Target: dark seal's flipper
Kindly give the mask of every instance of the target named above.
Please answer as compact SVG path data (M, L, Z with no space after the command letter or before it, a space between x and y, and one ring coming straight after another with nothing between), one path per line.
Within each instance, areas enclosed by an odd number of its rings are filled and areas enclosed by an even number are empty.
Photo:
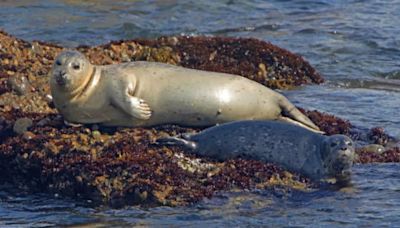
M197 146L195 142L187 140L177 137L164 137L166 138L161 138L157 139L155 143L159 145L165 145L180 146L193 150L195 150Z

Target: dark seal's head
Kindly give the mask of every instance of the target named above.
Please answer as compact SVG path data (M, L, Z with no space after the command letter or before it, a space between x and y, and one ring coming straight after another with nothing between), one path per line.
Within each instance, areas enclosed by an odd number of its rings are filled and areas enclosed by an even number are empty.
M52 89L59 90L63 90L67 92L71 92L76 91L84 87L89 80L92 74L93 70L93 66L82 53L77 51L69 50L63 52L57 56L52 68L50 81Z
M322 160L327 178L334 178L338 181L349 181L351 174L351 169L355 156L354 142L348 137L344 135L334 135L332 136L328 136L325 138L321 152Z

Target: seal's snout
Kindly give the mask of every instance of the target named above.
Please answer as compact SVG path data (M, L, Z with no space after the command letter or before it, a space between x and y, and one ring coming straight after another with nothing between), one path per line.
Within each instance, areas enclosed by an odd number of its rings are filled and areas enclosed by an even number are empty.
M346 144L342 146L341 155L342 157L350 160L353 161L355 156L355 151L353 143L351 142L352 141L348 142L347 141L343 143Z
M351 175L351 170L355 156L354 144L350 138L346 136L342 135L336 135L328 137L327 144L329 148L330 153L327 154L326 161L328 167L328 172L334 177L338 180L342 180L349 179Z
M348 142L345 141L341 143L340 148L337 152L337 160L338 162L343 164L344 167L351 166L355 155L354 149L352 145L352 142L351 144Z
M59 73L55 75L55 78L58 85L63 86L66 84L67 79L66 75L67 76L66 72L63 70L62 70L58 72Z
M351 158L352 157L354 152L353 153L353 149L347 146L345 146L341 148L338 152L338 158L343 158L343 159L347 158Z
M333 165L333 168L337 178L342 180L350 178L351 174L351 167L352 167L355 154L353 144L345 141L343 141L339 151L338 152L336 160Z

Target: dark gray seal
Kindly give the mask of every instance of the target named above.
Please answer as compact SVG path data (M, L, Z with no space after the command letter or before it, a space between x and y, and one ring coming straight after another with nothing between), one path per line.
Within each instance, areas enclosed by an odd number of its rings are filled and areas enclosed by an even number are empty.
M342 135L325 136L294 125L275 121L237 121L209 128L197 134L187 135L181 135L181 137L170 137L157 139L157 143L163 145L181 145L189 149L193 153L203 156L210 157L219 160L225 160L239 157L263 161L279 165L287 169L304 175L317 180L331 179L334 178L339 181L350 180L351 169L355 155L353 142L349 137Z

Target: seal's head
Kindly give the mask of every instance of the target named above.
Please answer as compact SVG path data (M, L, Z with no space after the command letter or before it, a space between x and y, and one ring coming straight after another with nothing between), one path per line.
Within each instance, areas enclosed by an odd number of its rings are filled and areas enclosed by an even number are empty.
M333 178L339 181L349 181L351 173L351 169L355 157L355 153L354 144L350 138L344 135L334 135L326 137L323 143L323 148L321 153L325 170L328 177Z
M51 87L57 87L57 89L62 89L66 91L71 92L78 90L84 86L88 82L93 71L93 66L86 58L83 54L77 51L68 50L63 52L59 54L54 62L51 74Z

